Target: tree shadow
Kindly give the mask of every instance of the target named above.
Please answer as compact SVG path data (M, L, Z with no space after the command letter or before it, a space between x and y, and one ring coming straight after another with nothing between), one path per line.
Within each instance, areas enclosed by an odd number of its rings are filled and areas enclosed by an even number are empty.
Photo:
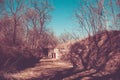
M104 75L106 76L98 77L98 76L93 78L92 80L120 80L120 68L119 70L112 74Z
M55 76L50 79L51 80L61 80L65 78L73 75L81 72L86 71L84 70L79 69L72 67L74 68L72 68L62 71L57 72L57 74L53 75Z
M71 69L66 69L61 71L57 71L55 74L54 76L54 74L50 75L42 75L37 78L33 78L29 80L62 80L64 78L74 74L80 71L75 71L75 69L73 68L69 68Z

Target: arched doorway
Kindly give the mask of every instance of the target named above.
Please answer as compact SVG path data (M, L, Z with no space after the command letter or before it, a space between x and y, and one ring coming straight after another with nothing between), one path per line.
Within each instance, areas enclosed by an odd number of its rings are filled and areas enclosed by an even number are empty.
M43 48L43 55L46 57L48 57L48 53L49 49L47 48Z

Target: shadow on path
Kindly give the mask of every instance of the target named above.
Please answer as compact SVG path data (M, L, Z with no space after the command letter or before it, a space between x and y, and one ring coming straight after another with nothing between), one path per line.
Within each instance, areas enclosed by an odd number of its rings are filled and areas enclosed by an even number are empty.
M64 62L51 59L43 59L33 67L29 68L26 69L17 73L13 73L4 75L8 80L53 80L51 79L55 77L54 76L58 76L60 75L58 73L60 73L66 71L67 72L68 71L72 71L71 66L72 68L71 64ZM53 79L56 80L58 79ZM67 74L66 72L65 74ZM58 74L58 75L55 75L57 74Z

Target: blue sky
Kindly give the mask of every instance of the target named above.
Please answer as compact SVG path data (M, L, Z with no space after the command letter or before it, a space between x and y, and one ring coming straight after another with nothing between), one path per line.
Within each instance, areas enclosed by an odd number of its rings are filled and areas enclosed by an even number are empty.
M47 25L48 27L53 29L55 34L55 35L59 36L60 34L65 32L66 31L70 32L74 31L72 32L76 31L77 27L79 26L77 22L77 19L75 17L75 11L81 6L85 6L84 3L85 0L53 0L49 0L47 1L51 1L50 2L54 8L54 9L50 14L52 18L51 19L51 23L50 21L48 25ZM91 2L89 3L93 5L91 6L96 6L95 2L98 0L87 0L85 1ZM104 5L108 5L110 0L103 0L105 1L104 4ZM26 0L26 2L28 6L29 7L31 6L28 4L30 0ZM114 13L119 12L120 12L118 8L118 11L117 8L113 8L116 9L116 12ZM115 3L116 0L111 0ZM108 16L109 18L108 17L109 21L111 17L109 16ZM84 35L82 34L84 33L80 34L80 35ZM110 9L109 7L108 10ZM9 0L5 0L7 1Z
M75 31L79 25L77 23L77 19L75 17L75 11L79 8L79 4L80 5L84 6L84 0L51 0L52 5L54 8L54 9L51 14L52 18L51 21L48 26L52 28L57 36L62 35L60 34L66 32L64 31L72 32L74 30ZM91 0L89 1L91 4L95 4L95 0Z
M73 25L74 27L76 23L75 24L74 14L75 10L78 6L78 4L79 0L52 0L52 2L54 9L51 15L52 17L51 21L48 26L52 27L54 31L56 34L57 35L59 35L65 31L63 30L68 30L68 31L72 29Z
M79 5L83 5L84 7L84 0L51 0L51 2L54 8L53 12L51 14L52 18L51 21L48 26L52 28L57 36L59 36L59 35L67 30L68 31L73 31L75 27L79 26L78 25L76 21L78 20L76 18L75 20L75 15L74 15L76 10L79 8ZM92 4L92 6L96 6L96 0L89 0L90 4ZM106 7L106 5L108 6L110 0L104 0L104 4ZM116 0L111 0L115 3Z

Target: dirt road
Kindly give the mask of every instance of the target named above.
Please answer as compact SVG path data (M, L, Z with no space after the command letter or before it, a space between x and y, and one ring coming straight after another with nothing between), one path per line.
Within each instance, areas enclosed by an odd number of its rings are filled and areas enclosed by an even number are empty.
M54 76L54 75L60 71L65 71L63 70L68 69L72 67L71 64L64 62L53 59L40 59L42 60L33 67L29 68L28 68L20 72L16 73L12 73L4 75L6 77L9 79L16 80L48 80Z

